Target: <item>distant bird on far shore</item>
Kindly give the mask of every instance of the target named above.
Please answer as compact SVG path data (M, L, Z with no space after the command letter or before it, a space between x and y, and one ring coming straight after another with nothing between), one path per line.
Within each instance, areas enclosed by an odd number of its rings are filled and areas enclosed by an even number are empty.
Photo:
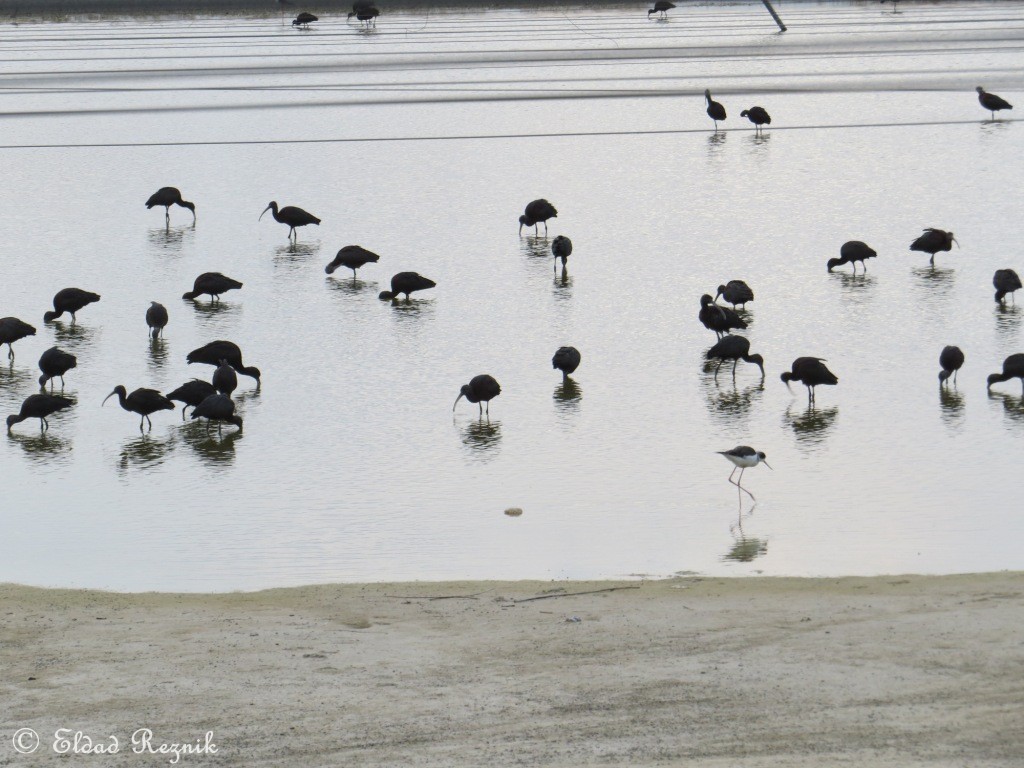
M707 106L706 113L713 119L715 126L715 130L717 133L717 121L723 121L727 118L727 114L723 105L716 101L712 100L712 96L710 90L706 89L704 93Z
M838 379L824 364L824 359L813 357L801 357L794 360L790 371L782 373L780 379L789 387L789 381L797 381L802 383L807 387L809 400L809 404L815 402L815 387L821 385L834 385L838 384Z
M552 367L562 371L564 381L577 369L581 362L581 354L575 347L569 346L561 346L555 353L552 359Z
M952 232L948 232L937 228L926 228L923 234L913 241L910 246L910 250L930 254L930 264L934 267L934 258L936 253L950 251L954 242L959 245Z
M718 296L722 296L724 300L732 305L734 310L738 304L745 310L745 304L750 301L754 301L754 294L751 288L742 280L730 280L727 284L718 286L715 300L717 301Z
M298 27L308 28L309 24L319 20L316 15L306 12L302 12L292 21L292 25Z
M218 272L209 272L200 274L194 281L193 290L183 293L182 300L193 300L203 294L209 294L212 302L219 302L221 294L229 290L243 288L243 283L226 276Z
M402 272L394 275L391 279L391 291L383 291L379 293L379 299L383 301L394 301L403 293L408 302L411 293L416 291L425 290L436 286L435 282L414 272Z
M653 13L658 13L662 19L667 18L667 12L672 9L676 8L676 5L668 0L658 0L654 3L654 7L648 11L648 19Z
M13 343L25 337L35 335L36 331L35 327L15 317L5 317L0 319L0 345L5 344L9 345L9 360L13 360L15 356L13 350Z
M979 86L976 88L979 102L985 109L990 111L991 119L995 120L995 112L1005 109L1013 110L1013 106L1000 97L992 93L986 92L983 87Z
M519 232L520 236L523 226L533 226L535 229L535 235L539 234L538 224L542 221L545 225L545 237L548 233L547 220L551 218L557 217L557 211L554 206L545 199L536 199L527 204L523 215L519 217Z
M64 397L47 394L34 394L27 397L23 402L18 414L9 415L6 420L8 432L10 432L13 425L29 418L40 418L40 432L49 428L47 417L58 411L75 404L73 400Z
M453 407L453 413L460 399L464 397L471 403L477 403L480 410L480 415L484 414L484 404L487 404L487 415L489 415L489 401L501 393L501 387L493 377L487 374L482 374L473 377L468 384L463 385Z
M44 322L49 322L61 316L66 312L71 313L72 323L76 322L76 312L89 304L100 300L100 295L77 288L66 288L59 291L53 298L54 311L48 311L44 313Z
M259 220L269 209L276 221L290 226L288 237L297 239L296 228L312 224L317 225L321 224L321 219L300 208L293 206L289 206L279 209L276 201L271 201L260 215Z
M742 476L746 468L754 467L763 462L767 468L772 469L766 460L766 454L748 446L741 445L727 451L717 451L735 466L730 475L728 481L750 496L752 500L756 501L754 495L742 486ZM733 477L738 468L741 476L734 482Z
M848 241L841 246L839 258L832 258L827 261L827 271L831 273L834 267L843 265L848 263L852 265L854 274L856 272L856 262L860 261L866 273L866 268L865 259L874 258L878 255L874 250L865 243L861 241Z
M567 267L567 260L573 249L573 245L570 239L563 235L558 235L552 243L552 252L556 260L561 258L563 270Z
M339 266L351 269L353 273L353 281L356 277L356 270L368 263L375 263L379 261L380 256L357 245L348 245L341 248L333 259L325 268L326 274L333 274Z
M1010 294L1015 305L1015 291L1022 288L1021 280L1017 273L1012 269L1000 269L995 272L993 279L993 285L996 289L995 297L995 301L1002 304L1006 294Z
M165 222L169 224L169 209L171 205L176 205L188 209L193 214L193 223L196 223L195 204L183 199L179 190L173 187L165 187L160 189L149 197L145 205L149 209L159 206L165 207Z
M771 124L771 117L765 109L759 106L754 106L747 110L743 110L740 114L741 117L745 117L754 124L756 133L762 132L764 125Z
M167 310L163 305L157 302L153 301L146 312L146 321L151 336L154 340L163 334L163 329L167 325L169 318Z
M988 390L996 383L1008 381L1013 378L1021 378L1022 387L1024 387L1024 353L1016 353L1007 357L1004 361L1001 373L994 373L989 376L987 380ZM1022 396L1024 396L1024 389L1022 389Z
M941 385L948 385L948 380L951 376L955 384L958 371L963 365L965 360L965 356L963 352L958 346L948 345L943 348L940 354L939 363L942 370L937 374Z

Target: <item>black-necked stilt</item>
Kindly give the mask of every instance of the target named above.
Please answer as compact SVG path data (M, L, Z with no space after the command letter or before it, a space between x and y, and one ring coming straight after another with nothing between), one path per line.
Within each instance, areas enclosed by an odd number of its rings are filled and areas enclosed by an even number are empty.
M994 94L986 92L983 87L978 86L976 90L978 94L979 103L986 109L990 111L992 119L995 119L995 112L1004 109L1013 109L1013 106L1000 97Z
M928 253L930 254L930 264L934 267L934 258L936 253L950 251L952 247L952 243L956 242L959 248L959 244L952 232L948 232L937 228L927 228L922 235L915 239L910 246L910 250Z
M989 376L987 382L989 390L993 384L1007 381L1013 378L1020 378L1024 386L1024 353L1017 353L1009 356L1004 360L1003 364L1002 373L994 373Z
M813 403L815 399L814 388L819 385L834 385L838 383L838 379L824 364L824 359L813 357L801 357L794 360L790 371L782 373L780 378L789 387L789 381L798 381L804 384L808 389L809 403Z
M957 371L961 368L965 360L965 356L963 352L959 347L951 345L945 346L940 354L939 362L942 369L938 375L940 385L946 383L948 379L952 376L955 384Z
M866 267L865 260L869 258L873 258L877 256L876 251L862 241L848 241L841 246L839 258L828 259L827 266L828 273L832 271L834 267L843 265L849 263L853 266L854 273L856 273L856 262L860 261L866 273Z
M1001 304L1006 294L1010 294L1014 304L1015 302L1014 292L1022 288L1021 280L1017 273L1012 269L1001 269L994 272L993 285L996 289L995 300Z
M733 464L734 468L729 477L729 482L737 486L740 490L746 492L756 502L755 496L741 485L744 469L756 466L760 463L764 463L768 468L772 469L766 460L766 454L748 446L739 445L730 450L717 452ZM733 476L738 468L741 476L733 482Z

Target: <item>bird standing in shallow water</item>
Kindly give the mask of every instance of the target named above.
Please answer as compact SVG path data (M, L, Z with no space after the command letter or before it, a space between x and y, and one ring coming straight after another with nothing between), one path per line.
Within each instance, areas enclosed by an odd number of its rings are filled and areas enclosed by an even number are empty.
M117 395L120 404L123 409L140 415L140 431L143 431L143 424L148 421L151 430L152 424L150 414L162 410L174 410L175 406L169 399L156 390L147 388L140 388L135 390L129 395L123 385L119 385L104 399L103 404L112 396Z
M771 124L771 117L764 108L758 106L754 106L747 110L743 110L740 114L741 117L745 117L754 124L756 133L761 132L765 124Z
M333 260L325 267L326 274L332 274L339 266L343 266L352 270L353 274L353 281L356 277L356 270L368 263L377 263L380 256L357 245L347 245L340 249Z
M706 353L706 359L710 360L715 359L719 360L718 364L715 369L714 376L716 383L719 369L726 360L733 360L733 379L735 379L736 369L739 360L758 365L763 380L765 374L763 365L764 361L762 356L758 354L750 355L750 341L744 337L736 335L725 335L711 348Z
M813 357L801 357L794 360L790 371L782 373L780 378L789 387L789 381L798 381L804 384L808 390L809 404L815 402L815 387L819 385L834 385L838 384L838 379L824 364L824 359Z
M1015 302L1014 292L1022 288L1021 280L1017 273L1011 269L1000 269L995 272L993 279L993 286L996 288L995 299L1001 305L1006 294L1010 294L1014 304Z
M535 235L539 234L538 225L542 221L545 225L545 237L548 233L547 220L557 216L557 211L554 206L545 199L538 199L530 202L525 209L524 214L519 217L519 232L520 236L523 226L534 226L535 230Z
M10 360L14 360L14 354L12 344L17 341L28 336L35 335L36 331L35 327L15 317L5 317L0 319L0 345L7 343L9 347L9 352L8 356Z
M193 300L203 294L209 294L212 302L218 302L222 293L232 289L239 289L243 288L243 283L217 272L210 272L199 275L194 281L193 290L187 292L182 295L182 299Z
M497 381L491 376L486 374L481 374L472 378L469 384L463 385L453 407L453 413L459 400L464 396L470 403L477 403L480 409L480 415L484 414L483 402L487 404L487 413L489 417L489 401L500 394L501 388Z
M6 422L9 433L13 425L29 418L40 418L40 432L49 427L46 417L59 410L69 407L74 404L74 401L64 397L47 394L32 394L23 401L19 414L8 416Z
M61 378L62 391L65 383L62 375L77 366L77 360L75 356L61 350L54 346L45 351L39 359L38 364L42 374L38 380L41 388L45 387L46 382L50 381L52 391L53 385L53 378Z
M996 111L1007 109L1012 110L1013 106L1000 97L994 94L986 92L983 87L976 87L979 102L985 109L990 111L991 117L994 121Z
M214 388L221 394L230 396L237 387L238 384L236 372L226 360L221 360L212 377L211 381Z
M648 18L655 13L659 14L660 18L667 19L667 11L676 8L674 4L668 0L657 0L655 3L653 8L648 11Z
M148 210L158 205L165 207L165 222L169 225L169 209L171 205L176 205L190 210L193 216L194 225L196 221L195 207L194 203L187 201L183 199L179 190L173 187L165 187L160 189L149 198L145 204Z
M399 295L405 294L406 300L409 301L409 295L413 292L428 289L436 286L435 282L414 272L402 272L394 275L391 279L391 291L381 291L378 298L383 301L396 301Z
M309 24L319 20L316 15L306 12L301 12L292 22L292 26L307 28Z
M564 271L567 265L567 260L573 249L573 245L570 239L563 235L558 235L552 243L552 252L556 260L561 259Z
M575 347L569 346L563 346L556 351L552 359L552 368L561 370L563 374L563 382L579 367L581 360L581 354Z
M218 340L209 343L188 353L187 358L187 364L200 363L218 366L225 360L236 372L256 379L259 385L261 377L261 371L254 366L246 367L243 362L240 348L232 342L224 340Z
M754 294L751 288L742 280L730 280L727 284L718 286L715 301L720 295L726 301L733 305L734 311L738 304L744 309L747 302L754 300Z
M194 408L191 419L203 418L208 419L207 428L208 432L212 422L218 422L218 433L221 429L221 424L225 422L235 424L241 431L243 424L241 417L235 415L235 404L229 397L223 394L214 394L207 397Z
M939 363L942 370L937 374L941 385L948 385L948 379L952 376L955 384L958 370L961 368L965 360L965 356L962 350L958 346L946 345L940 353Z
M146 312L146 321L152 338L156 339L163 334L163 329L167 324L169 319L167 309L163 305L153 301Z
M274 219L280 223L284 223L290 227L288 236L290 240L294 236L297 241L297 235L296 228L310 224L319 225L322 220L302 209L294 206L287 206L279 210L276 201L271 201L258 218L262 219L267 210L270 210Z
M934 267L934 257L937 252L946 252L950 251L954 242L959 246L958 242L955 238L953 233L934 228L927 228L921 236L911 243L910 250L931 254L930 263Z
M754 495L742 486L742 476L746 468L757 466L760 463L764 463L768 468L772 469L766 460L766 453L757 451L749 446L741 445L727 451L718 451L722 455L735 466L729 477L729 482L737 486L741 491L745 492L756 502ZM736 469L740 469L740 476L734 483L733 479Z
M727 114L723 104L713 100L709 89L706 89L704 93L707 106L706 113L713 119L715 126L715 130L717 133L717 122L726 120Z
M77 288L65 288L58 292L53 299L54 311L48 311L44 313L44 322L49 322L59 317L65 312L70 312L73 324L76 320L76 312L89 304L100 300L100 295Z
M877 253L865 243L861 241L848 241L841 246L839 258L832 258L827 261L827 271L831 273L834 267L843 265L849 263L853 266L853 272L856 273L856 262L860 261L866 274L866 268L865 259L877 257Z
M991 389L992 385L996 383L1007 381L1013 378L1020 378L1022 383L1022 387L1024 387L1024 353L1016 353L1007 357L1004 361L1001 373L994 373L989 376L987 380L988 389ZM1024 389L1021 394L1024 395Z
M346 20L350 19L352 16L356 16L357 20L364 24L367 28L376 25L376 18L381 14L378 8L368 4L357 4L353 6L354 8L353 12L349 13Z
M217 394L217 390L211 383L198 379L193 379L167 394L167 398L174 401L178 401L183 403L182 414L182 420L185 421L185 411L189 406L194 407L198 406L202 401L211 395Z
M697 317L705 327L716 332L719 339L733 328L742 329L747 328L747 324L735 311L717 304L708 293L701 296L701 309Z

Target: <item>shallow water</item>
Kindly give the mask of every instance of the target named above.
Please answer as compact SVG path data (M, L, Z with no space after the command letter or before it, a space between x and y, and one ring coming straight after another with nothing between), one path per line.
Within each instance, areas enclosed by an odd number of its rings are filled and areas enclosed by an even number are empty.
M986 391L985 380L1009 353L1023 351L1024 305L996 305L990 278L997 267L1024 269L1018 243L1023 138L1011 112L992 123L972 91L980 83L1014 103L1024 90L1024 3L900 4L900 14L868 2L780 6L789 31L779 35L761 4L678 9L663 23L634 9L384 15L370 32L327 17L305 32L276 17L100 20L0 26L4 110L0 313L33 322L38 334L15 344L16 361L0 369L0 413L11 413L35 388L37 356L54 343L79 356L64 391L78 401L41 436L36 422L19 423L0 443L5 515L0 581L131 590L233 590L329 581L477 578L591 578L670 573L826 575L1021 569L1024 523L1013 494L1024 443L1024 403L1018 381ZM154 414L151 433L105 397L116 384L170 390L213 369L184 363L187 351L220 337L236 341L264 374L261 388L242 376L236 399L246 427L212 432L169 411ZM756 291L747 313L752 349L766 357L766 379L745 364L715 381L702 356L715 338L696 319L701 294L735 277ZM517 216L537 196L560 209L549 230L575 242L566 275L552 268L549 237L517 236ZM778 375L802 354L825 357L841 383L821 389L811 410L802 386L788 391ZM764 450L772 466L745 472L757 507L726 482L731 466L715 453L741 443ZM72 324L41 322L54 292L72 284L103 295ZM178 298L204 271L221 271L245 283L218 306ZM450 410L461 384L486 371L504 387L485 421L464 401ZM825 263L847 239L864 239L878 251L866 274L826 273ZM270 200L303 207L324 219L288 245L286 228L259 214ZM395 306L376 299L393 272L419 270L438 287ZM953 230L962 248L936 256L936 268L906 246L928 225ZM352 242L382 255L358 275L322 271L337 249ZM953 342L968 356L955 390L937 387L938 353ZM146 197L169 184L197 204L197 224L184 209L145 210ZM151 299L165 303L172 318L161 343L149 343L143 315ZM584 362L567 386L549 362L563 343L579 347ZM756 103L768 108L774 123L758 138L738 113ZM730 115L716 136L704 111L705 86Z

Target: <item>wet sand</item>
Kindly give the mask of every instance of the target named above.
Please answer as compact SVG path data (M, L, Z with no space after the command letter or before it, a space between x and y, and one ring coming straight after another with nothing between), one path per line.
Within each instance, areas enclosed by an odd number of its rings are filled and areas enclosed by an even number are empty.
M153 743L201 743L209 730L218 753L180 756L179 765L442 765L961 766L1019 766L1024 750L1024 572L956 576L823 579L682 579L636 583L510 582L334 585L231 594L119 594L0 585L0 666L3 670L0 766L54 764L54 731L65 727L105 743L117 735L119 754L74 757L62 765L164 765L168 757L132 754L129 736L140 727L153 730ZM14 753L11 736L25 726L40 732L44 744L32 757Z

